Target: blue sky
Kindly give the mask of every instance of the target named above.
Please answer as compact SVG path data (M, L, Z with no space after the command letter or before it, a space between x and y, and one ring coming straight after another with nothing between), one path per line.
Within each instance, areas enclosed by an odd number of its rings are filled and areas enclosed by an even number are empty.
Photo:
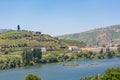
M18 24L20 25L22 29L36 31L40 31L45 34L49 34L53 36L61 35L65 34L76 33L86 31L92 29L100 28L101 27L105 27L111 25L116 25L120 24L120 0L0 0L0 29L16 29L16 27Z

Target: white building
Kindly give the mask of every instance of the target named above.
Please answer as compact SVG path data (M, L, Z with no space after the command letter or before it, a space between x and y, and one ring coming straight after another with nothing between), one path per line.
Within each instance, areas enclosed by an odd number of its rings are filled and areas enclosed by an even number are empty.
M79 49L77 46L68 46L68 50L73 51L75 51Z
M46 52L46 48L45 47L41 47L41 51L44 52Z
M35 47L31 48L32 52L34 49L39 49L43 52L46 52L47 51L45 47Z

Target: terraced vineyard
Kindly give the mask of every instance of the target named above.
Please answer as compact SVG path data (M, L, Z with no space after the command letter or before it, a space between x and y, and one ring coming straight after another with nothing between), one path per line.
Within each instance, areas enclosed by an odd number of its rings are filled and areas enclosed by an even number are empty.
M48 50L60 50L62 46L66 47L70 45L79 45L79 47L84 46L85 46L85 43L77 41L73 41L73 40L68 43L66 40L59 40L58 38L50 36L51 35L41 34L41 32L27 31L24 30L20 31L13 30L11 31L10 31L0 34L0 48L1 52L3 52L7 50L8 52L11 51L23 51L25 49L29 49L35 47L44 47Z

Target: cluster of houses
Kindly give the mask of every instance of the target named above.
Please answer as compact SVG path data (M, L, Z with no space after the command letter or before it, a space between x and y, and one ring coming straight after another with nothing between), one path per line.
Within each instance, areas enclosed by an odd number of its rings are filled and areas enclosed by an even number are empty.
M87 48L79 48L84 51L85 50L95 52L100 52L101 50L102 48L104 53L105 52L107 48L105 47L98 47L94 48L90 47L85 47ZM112 51L116 51L118 47L110 47L108 48Z
M67 47L68 51L82 51L80 50L84 51L88 50L86 51L99 52L100 52L102 48L104 52L105 50L106 52L106 48L104 47L97 47L95 48L91 47L79 48L76 46L69 46ZM42 52L46 52L47 50L47 48L43 46L39 46L41 47L32 47L31 50L35 49L33 48L41 49ZM118 47L109 47L110 50L113 51L117 50ZM0 50L2 48L0 45ZM0 53L1 53L1 52L0 51Z
M78 51L80 49L76 46L68 46L68 50L71 51ZM42 52L46 52L47 50L47 48L42 46L43 47L39 46L41 47L34 47L30 49L33 50L34 48L39 49L41 49Z
M84 51L88 50L86 51L99 52L101 51L102 48L104 52L105 52L107 48L105 47L94 47L96 48L92 47L79 48L76 46L68 46L68 50L73 51L79 51L77 50L81 51L80 50ZM112 51L116 51L118 47L110 47L108 48Z

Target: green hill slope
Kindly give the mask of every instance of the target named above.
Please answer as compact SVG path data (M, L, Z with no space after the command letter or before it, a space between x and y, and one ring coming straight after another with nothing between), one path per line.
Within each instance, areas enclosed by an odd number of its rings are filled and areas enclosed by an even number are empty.
M28 49L35 47L46 47L48 51L49 50L60 50L62 46L66 47L70 45L76 45L74 46L80 45L77 47L81 47L82 45L82 48L84 44L85 45L83 42L75 41L72 40L72 41L68 43L68 42L65 41L67 40L60 40L57 38L53 37L49 35L43 34L40 33L42 32L24 31L26 30L21 31L17 31L13 30L14 31L11 31L0 34L0 49L1 51L5 49L5 50L10 51L12 50L13 51L23 50L27 48Z
M66 39L73 40L82 41L88 44L88 45L97 46L101 46L105 44L106 45L114 45L112 46L119 44L120 44L120 25L113 25L115 26L111 26L103 28L102 28L91 30L84 32L80 33L70 34L66 35L58 36L59 39Z

